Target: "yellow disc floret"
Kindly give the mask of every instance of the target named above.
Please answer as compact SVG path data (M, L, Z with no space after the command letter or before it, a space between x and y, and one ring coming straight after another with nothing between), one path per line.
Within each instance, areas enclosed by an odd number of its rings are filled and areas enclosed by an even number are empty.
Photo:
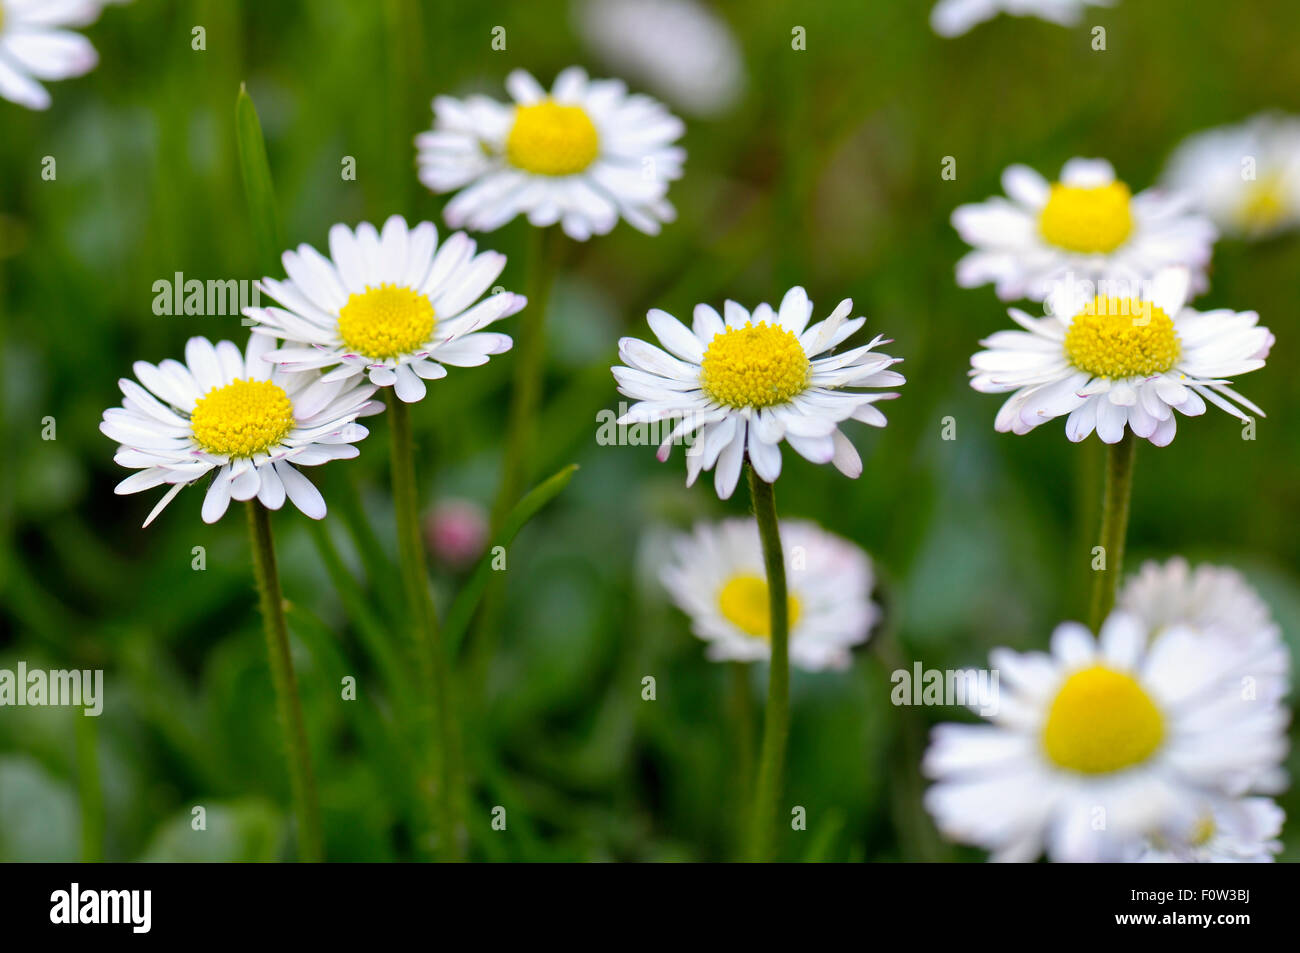
M549 98L535 103L516 107L514 121L506 143L506 157L513 166L531 173L550 176L565 176L583 172L599 155L599 137L595 125L582 107L574 105L562 105Z
M292 402L283 388L269 381L246 380L237 378L231 384L210 389L207 394L199 398L191 415L191 428L194 439L203 450L213 454L234 457L249 457L266 452L279 444L294 429L295 421Z
M770 614L768 585L764 578L750 574L739 574L730 578L718 593L718 605L723 616L748 635L765 640L770 639ZM793 630L800 613L800 603L796 596L787 595L788 627Z
M1052 184L1049 198L1039 216L1039 232L1051 244L1079 253L1110 253L1126 241L1132 231L1131 192L1123 182L1113 182L1107 185L1090 188Z
M363 293L353 293L339 312L338 331L345 346L355 352L376 360L382 360L419 351L431 338L436 321L434 309L427 296L408 287L384 284L377 286L367 286Z
M713 337L703 357L700 381L704 392L719 404L734 407L765 407L786 402L806 389L810 375L810 362L796 335L778 325L747 322L744 327L727 329Z
M1164 737L1164 720L1154 701L1132 676L1098 665L1076 672L1065 681L1051 705L1042 738L1045 751L1052 762L1065 769L1087 774L1101 774L1119 771L1145 761L1158 749Z
M1281 175L1273 174L1252 183L1245 191L1245 195L1237 211L1237 219L1248 232L1266 232L1282 224L1288 213L1288 206L1286 185Z
M1156 375L1171 369L1181 355L1181 344L1172 320L1163 310L1148 301L1098 296L1073 318L1064 340L1064 354L1075 367L1099 377L1118 379Z

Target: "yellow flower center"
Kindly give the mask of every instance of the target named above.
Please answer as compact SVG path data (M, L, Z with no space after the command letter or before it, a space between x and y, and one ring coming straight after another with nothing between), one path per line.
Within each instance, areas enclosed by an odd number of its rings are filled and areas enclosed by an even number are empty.
M713 337L703 357L700 381L704 392L719 404L734 407L765 407L786 402L806 389L810 375L810 362L796 335L778 325L747 322L743 328L728 328Z
M506 142L506 157L513 166L535 174L551 176L566 176L584 171L599 155L599 138L595 125L581 106L559 104L549 98L532 104L517 106L513 125Z
M376 360L382 360L417 351L429 341L436 323L434 307L425 295L410 288L391 284L383 284L376 287L368 285L363 293L353 293L339 312L338 331L345 346L350 350Z
M760 576L748 574L738 574L729 579L718 593L719 608L724 617L748 635L765 640L770 639L770 619L769 592L766 580ZM800 602L794 595L787 595L788 626L792 631L800 615Z
M1191 832L1189 839L1190 846L1201 847L1206 845L1214 836L1216 832L1216 825L1212 815L1207 814L1198 821Z
M295 423L292 402L283 388L269 381L237 379L228 385L213 388L198 400L191 415L191 428L195 441L208 453L233 457L250 457L267 451L278 444L293 430Z
M1172 320L1163 310L1148 301L1098 296L1073 318L1064 340L1065 357L1076 367L1097 376L1112 379L1147 376L1163 373L1174 366L1181 354L1181 345Z
M1265 231L1275 227L1281 223L1287 214L1286 190L1283 177L1277 173L1258 180L1250 184L1238 210L1237 216L1242 226L1251 231Z
M1039 228L1042 237L1053 245L1081 253L1104 253L1113 251L1125 242L1134 227L1130 203L1131 193L1128 187L1119 181L1090 189L1053 183L1048 201L1040 213Z
M1154 702L1137 681L1129 675L1101 666L1094 666L1075 673L1064 682L1051 705L1042 738L1047 755L1059 767L1086 774L1101 774L1115 772L1145 761L1158 749L1164 737L1164 720Z

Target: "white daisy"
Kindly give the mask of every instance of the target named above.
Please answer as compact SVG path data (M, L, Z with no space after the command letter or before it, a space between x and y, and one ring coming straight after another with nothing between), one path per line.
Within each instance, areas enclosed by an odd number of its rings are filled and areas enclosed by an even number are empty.
M643 83L684 111L698 116L715 116L727 110L738 100L744 85L744 70L739 45L726 22L711 10L693 0L579 0L574 5L574 20L581 34L611 68Z
M945 836L992 850L994 860L1030 861L1044 852L1057 862L1110 861L1129 858L1150 832L1191 815L1209 796L1238 796L1258 773L1276 766L1285 753L1286 712L1275 704L1246 697L1241 690L1242 669L1236 653L1186 627L1176 626L1153 634L1135 617L1118 611L1107 619L1097 640L1084 626L1066 622L1052 634L1051 654L994 649L989 662L999 676L1000 696L992 724L944 724L935 728L922 770L938 782L927 791L925 802Z
M849 419L882 428L887 420L873 403L898 396L897 392L867 393L858 388L899 387L906 379L890 368L901 360L873 351L886 340L880 334L866 345L835 354L829 353L864 325L865 317L848 320L853 304L845 298L827 319L809 326L813 307L802 287L788 290L777 312L764 302L751 313L731 300L724 304L725 321L710 305L696 305L692 330L662 310L648 312L649 325L668 352L630 336L620 340L619 353L626 366L612 368L620 393L637 401L617 423L624 425L682 418L658 449L659 460L667 460L673 442L689 442L687 486L692 485L700 471L715 468L715 491L725 500L734 492L746 456L759 477L770 484L781 474L780 442L784 440L799 454L814 463L833 463L843 474L856 479L863 467L857 451L836 425Z
M231 499L244 501L256 498L269 509L280 509L286 497L307 516L323 519L327 507L319 491L295 468L355 457L359 451L353 444L369 434L355 419L382 411L382 403L370 400L376 387L359 381L324 380L317 374L287 374L266 361L266 354L276 344L270 337L251 335L244 354L229 340L213 344L204 337L192 337L185 346L185 364L168 359L156 366L140 360L133 367L137 380L120 379L124 405L105 411L99 430L121 444L114 458L119 465L140 471L120 482L114 492L125 495L164 485L171 487L143 523L147 527L183 487L215 471L202 507L202 520L212 524L224 514Z
M1279 839L1286 813L1271 799L1259 797L1233 799L1218 798L1201 803L1189 824L1171 825L1147 838L1139 847L1133 861L1147 863L1270 863L1283 848Z
M1117 180L1109 161L1073 159L1065 164L1059 182L1051 183L1029 167L1017 164L1006 169L1001 180L1008 198L994 197L983 203L959 206L951 219L962 239L975 248L957 264L957 283L967 288L995 282L997 294L1004 300L1027 298L1041 302L1063 280L1123 282L1135 288L1165 267L1182 266L1192 270L1195 290L1202 290L1216 232L1210 220L1191 210L1188 196L1151 189L1132 197L1128 186Z
M1033 16L1065 26L1078 24L1088 6L1110 6L1115 0L939 0L931 12L931 26L940 36L951 37L963 34L978 24L991 19L1001 13L1017 16Z
M658 234L662 223L674 220L676 212L666 198L668 183L680 177L686 152L673 144L685 131L682 122L649 96L629 94L620 80L590 80L582 69L573 66L560 73L548 94L528 72L518 69L508 76L505 87L515 102L508 105L478 94L461 100L441 95L434 100L435 127L416 137L420 180L435 193L461 190L448 204L443 215L451 226L490 232L523 213L534 227L559 223L569 237L579 240L610 232L620 217L647 234Z
M1255 239L1300 226L1300 118L1266 113L1240 124L1208 130L1189 137L1171 157L1163 179L1170 188L1187 194L1224 232Z
M1189 280L1185 269L1170 269L1155 276L1149 298L1096 297L1086 303L1063 290L1049 301L1049 315L1036 319L1013 307L1009 312L1022 331L999 331L980 343L987 349L972 355L971 384L980 393L1013 393L999 411L994 425L998 431L1022 434L1051 419L1068 415L1065 428L1070 441L1081 441L1095 430L1103 443L1118 443L1126 429L1158 446L1166 446L1176 434L1175 410L1190 417L1203 414L1207 401L1244 421L1251 419L1242 408L1262 417L1264 411L1231 388L1228 378L1262 368L1274 338L1255 312L1197 311L1185 307Z
M709 643L707 656L714 661L750 661L770 659L770 629L768 591L759 531L754 520L741 518L701 525L673 540L673 560L662 569L661 580L673 600L691 619L693 633ZM789 654L792 663L807 670L842 669L850 665L850 647L865 642L880 613L870 599L874 579L870 560L859 547L806 521L785 520L780 528L786 566L790 629Z
M392 387L403 402L416 402L426 395L425 381L445 377L446 366L477 366L510 349L513 340L504 334L482 331L490 324L518 312L526 303L525 297L502 290L479 301L504 269L506 257L490 250L475 255L476 243L463 233L454 233L438 248L436 226L426 221L409 230L403 217L394 215L385 222L381 235L370 222L359 225L355 232L340 224L329 229L330 260L305 243L281 257L288 280L262 279L258 288L284 307L247 307L243 313L258 322L252 333L283 339L287 347L268 353L268 359L291 371L326 369L324 381L345 380L366 372L372 384Z
M90 42L79 34L63 28L85 26L94 22L108 3L127 0L0 0L0 96L27 108L43 110L50 106L50 96L38 80L58 80L84 75L97 65L98 57Z

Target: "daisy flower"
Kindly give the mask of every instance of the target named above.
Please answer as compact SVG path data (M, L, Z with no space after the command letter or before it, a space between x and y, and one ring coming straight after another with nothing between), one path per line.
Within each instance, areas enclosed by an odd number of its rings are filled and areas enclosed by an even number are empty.
M1271 863L1282 848L1279 837L1285 817L1284 811L1271 799L1260 797L1233 799L1216 799L1202 804L1190 823L1152 834L1139 848L1133 861L1146 863Z
M973 27L1002 13L1017 16L1033 16L1065 26L1078 24L1088 6L1110 6L1115 0L940 0L931 11L931 26L940 36L951 37L966 33Z
M672 443L689 440L687 486L692 485L702 470L715 469L715 487L720 499L732 496L746 456L761 480L773 483L781 473L781 441L813 463L832 463L844 474L855 479L862 471L861 458L837 425L849 419L883 428L887 419L873 403L898 396L897 392L867 393L860 388L895 387L906 380L890 367L902 360L874 351L878 345L888 342L879 334L868 344L836 354L829 353L864 325L865 317L849 318L854 304L844 298L827 319L808 326L814 308L801 286L788 290L777 311L764 302L751 313L731 300L724 304L725 321L710 305L697 304L691 329L663 311L650 310L647 321L666 351L636 338L622 338L618 351L626 366L612 368L620 393L637 401L617 423L624 425L681 418L657 451L660 461L667 459Z
M1300 118L1266 113L1234 126L1216 128L1193 135L1176 150L1167 167L1163 181L1171 188L1186 194L1226 233L1257 239L1300 225Z
M1231 388L1228 378L1262 368L1274 339L1255 312L1197 311L1185 307L1189 281L1185 269L1170 269L1155 276L1148 299L1100 296L1085 302L1063 289L1049 301L1049 315L1036 319L1013 307L1008 314L1023 330L997 332L980 343L986 348L972 356L971 385L982 393L1012 393L995 418L996 430L1022 434L1051 419L1067 415L1065 431L1071 441L1079 442L1095 430L1104 443L1118 443L1126 429L1158 446L1168 446L1176 432L1175 410L1190 417L1203 414L1208 402L1245 421L1250 419L1242 408L1262 417L1264 411Z
M693 0L579 0L574 5L574 21L585 40L610 67L640 81L686 112L700 116L716 116L734 105L743 90L745 76L739 45L726 22L711 10Z
M935 728L922 770L935 781L924 801L945 836L989 849L997 861L1031 861L1044 852L1057 862L1115 861L1130 858L1152 832L1173 820L1190 818L1207 797L1241 795L1252 776L1276 766L1285 753L1286 712L1277 705L1245 697L1241 690L1242 665L1238 654L1182 625L1153 633L1135 616L1115 611L1103 625L1098 640L1081 624L1064 623L1053 633L1050 653L993 650L989 662L1000 677L1000 699L990 724L944 724Z
M526 70L512 71L505 85L514 102L508 105L478 94L461 100L441 95L434 100L434 128L416 137L420 180L435 193L461 190L446 206L444 216L451 226L490 232L522 213L538 228L558 223L576 241L611 231L620 217L646 234L658 234L662 223L673 221L676 212L666 198L668 183L680 177L686 152L673 144L683 133L683 124L659 103L645 95L630 95L620 80L590 80L582 69L572 66L559 74L549 94Z
M147 527L183 487L215 471L201 510L204 522L213 523L225 513L231 499L244 501L256 498L268 509L279 509L287 498L307 516L323 519L327 507L319 491L296 468L359 455L354 443L369 434L355 419L382 411L382 403L370 400L376 388L361 381L325 380L318 374L287 374L264 359L275 343L270 337L251 335L244 354L229 340L213 344L204 337L192 337L185 346L185 363L167 359L156 366L140 360L133 367L137 380L120 379L124 405L104 411L100 431L120 444L114 462L139 471L118 484L114 492L127 495L167 484L170 488L144 521Z
M125 2L125 0L0 0L0 97L31 109L44 110L51 105L50 96L38 80L59 80L84 75L97 65L98 57L90 43L83 36L64 28L90 25L97 19L103 7L110 2Z
M288 371L323 370L325 382L345 381L364 373L375 386L393 387L398 398L410 404L425 397L427 381L445 377L447 366L477 366L510 349L513 340L504 334L482 331L490 324L517 312L527 303L523 296L503 291L478 300L494 283L507 262L504 255L489 251L475 254L476 243L463 233L453 234L438 248L436 226L426 221L409 230L403 217L394 215L385 222L381 233L368 222L353 231L340 223L329 230L329 259L307 244L282 254L287 280L262 279L258 288L283 307L247 307L242 313L257 322L252 333L285 340L285 347L268 352L267 358Z
M759 531L753 520L740 518L700 525L672 541L673 559L662 571L661 579L674 603L690 617L694 634L709 643L707 654L711 660L746 662L771 658L768 591ZM870 599L874 579L870 560L859 547L808 522L788 519L780 525L788 577L789 649L791 663L808 670L842 669L850 665L850 647L865 642L880 613Z
M1109 161L1073 159L1065 164L1058 182L1050 183L1029 167L1014 164L1005 171L1001 180L1008 197L994 197L983 203L959 206L951 220L963 240L975 248L957 264L957 283L963 287L975 287L992 282L1003 301L1027 298L1040 302L1063 280L1109 281L1137 286L1165 267L1183 266L1192 271L1196 291L1202 290L1216 232L1209 220L1191 210L1189 197L1149 189L1133 197L1128 186L1117 180Z

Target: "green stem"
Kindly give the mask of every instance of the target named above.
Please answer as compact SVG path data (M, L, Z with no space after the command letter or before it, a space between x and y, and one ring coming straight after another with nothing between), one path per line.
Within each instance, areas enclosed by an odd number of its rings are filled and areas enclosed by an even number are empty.
M528 473L545 368L545 324L560 234L557 228L529 228L527 303L516 327L515 370L503 457L501 481L491 514L492 536L500 532L507 517L521 495ZM485 593L474 632L468 665L472 673L472 682L479 695L483 694L501 623L505 590L504 574L494 575Z
M445 860L463 860L464 836L460 745L447 656L430 590L416 485L412 431L409 409L389 388L388 395L390 424L391 472L401 570L412 617L416 654L422 668L422 682L432 694L433 731L438 748L438 777L434 806L439 826L438 853Z
M768 694L764 722L764 731L752 813L749 857L751 861L765 862L771 859L777 819L777 802L782 788L789 724L788 604L784 562L772 485L760 479L750 467L749 483L754 512L761 539L768 586L771 654Z
M95 717L76 711L73 716L75 720L75 736L81 823L82 862L94 863L103 861L104 809L97 750L98 731Z
M1127 528L1129 516L1136 440L1127 428L1120 442L1109 446L1108 450L1099 544L1102 548L1105 568L1094 571L1090 617L1093 630L1097 632L1113 607L1117 588L1121 578Z
M738 820L737 835L743 840L750 808L749 785L754 772L754 742L753 703L749 680L749 664L741 662L733 662L728 665L731 684L731 712L734 723L734 743L735 747L734 774L736 788L735 799L735 816Z
M292 794L299 827L299 851L301 859L308 862L320 862L323 858L322 838L319 807L303 713L290 653L288 633L268 511L255 500L247 504L254 567L278 711L288 750Z
M528 303L522 311L517 326L517 343L514 380L500 487L493 511L492 526L496 530L517 501L524 485L541 391L545 360L545 323L554 275L554 259L559 233L553 228L530 228L529 271L526 293Z

